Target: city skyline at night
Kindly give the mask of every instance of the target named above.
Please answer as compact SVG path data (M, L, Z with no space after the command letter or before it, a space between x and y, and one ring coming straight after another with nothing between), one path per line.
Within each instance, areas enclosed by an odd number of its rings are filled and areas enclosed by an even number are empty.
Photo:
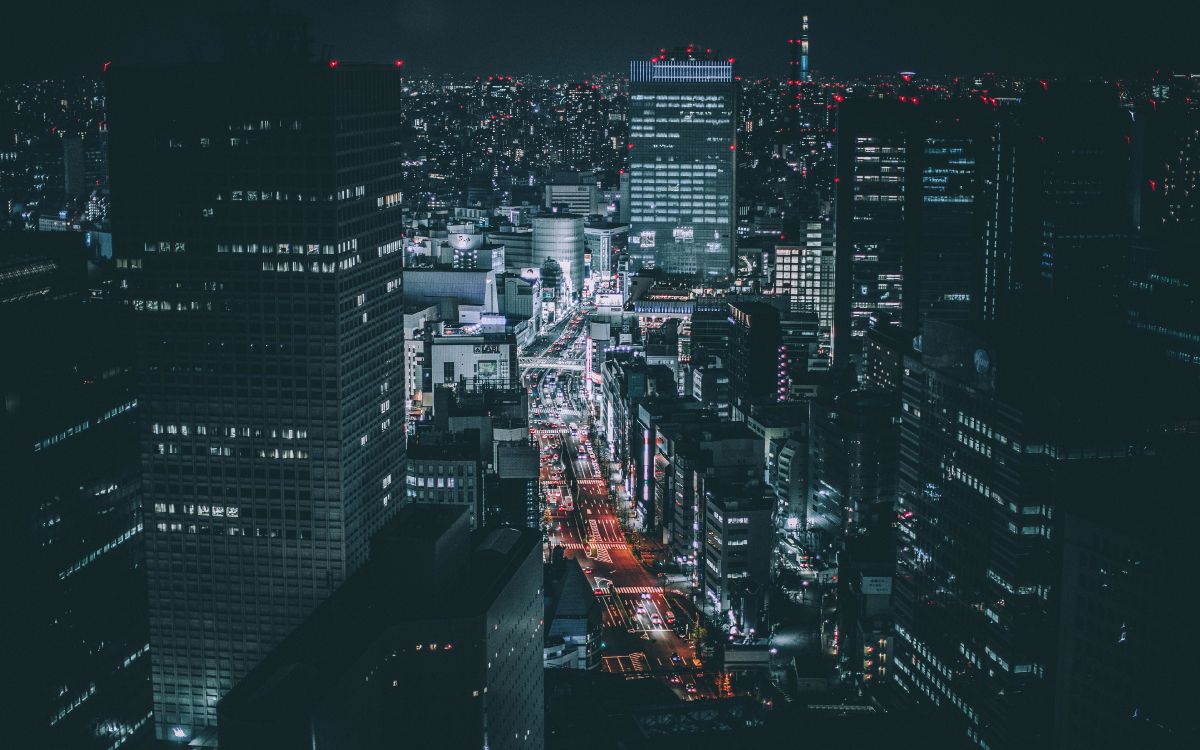
M9 606L0 620L0 746L36 750L639 749L888 745L953 750L1171 750L1196 744L1185 582L1200 561L1193 469L1200 457L1200 70L1192 7L845 3L487 4L475 1L164 5L120 0L111 5L22 6L0 24L0 595Z

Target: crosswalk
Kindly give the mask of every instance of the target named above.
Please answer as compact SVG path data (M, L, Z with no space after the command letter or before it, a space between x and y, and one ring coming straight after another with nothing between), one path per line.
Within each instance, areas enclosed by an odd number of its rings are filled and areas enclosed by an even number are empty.
M647 656L642 652L635 652L627 655L609 656L603 656L603 667L605 671L633 675L647 671Z
M651 594L660 594L664 593L664 589L660 587L643 586L639 587L630 587L617 587L614 589L617 594L640 594L644 593Z
M577 542L566 542L561 545L565 550L580 550L588 547L596 549L623 549L628 548L628 544L621 542L608 542L594 541L586 544Z

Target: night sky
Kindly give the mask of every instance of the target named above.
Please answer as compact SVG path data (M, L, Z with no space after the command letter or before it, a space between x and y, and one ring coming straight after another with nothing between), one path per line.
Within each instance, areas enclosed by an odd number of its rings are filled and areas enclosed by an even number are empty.
M787 38L798 33L801 13L811 16L814 69L837 74L907 70L925 72L1102 73L1142 77L1158 66L1200 72L1200 1L1139 0L1128 2L937 0L634 0L298 0L274 6L308 15L317 52L327 43L339 59L359 61L405 59L415 71L536 73L562 71L623 70L630 58L691 41L723 50L749 75L783 75ZM122 0L8 0L0 11L0 60L4 78L48 77L97 70L104 60L165 62L216 58L221 47L211 21L216 12L252 5L252 1Z

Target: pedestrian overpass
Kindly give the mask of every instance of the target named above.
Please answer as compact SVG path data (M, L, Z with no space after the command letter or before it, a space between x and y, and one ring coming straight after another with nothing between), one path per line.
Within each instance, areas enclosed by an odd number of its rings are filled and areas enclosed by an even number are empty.
M570 359L542 356L544 357L519 357L519 368L523 371L530 369L548 369L568 371L584 371L584 362L580 359Z

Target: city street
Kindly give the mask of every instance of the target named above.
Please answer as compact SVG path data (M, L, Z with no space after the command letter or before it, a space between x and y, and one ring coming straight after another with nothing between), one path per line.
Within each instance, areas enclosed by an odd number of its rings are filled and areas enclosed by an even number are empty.
M581 398L582 376L578 373L536 369L526 372L526 384L530 391L531 426L538 438L542 459L541 476L548 499L548 547L562 546L566 556L578 559L604 608L603 669L633 678L662 679L684 700L721 697L724 683L721 675L706 671L685 634L697 625L695 613L683 592L664 588L660 580L638 558L623 532L599 461L588 435L589 415ZM587 339L582 327L571 323L543 351L569 358L579 355Z

